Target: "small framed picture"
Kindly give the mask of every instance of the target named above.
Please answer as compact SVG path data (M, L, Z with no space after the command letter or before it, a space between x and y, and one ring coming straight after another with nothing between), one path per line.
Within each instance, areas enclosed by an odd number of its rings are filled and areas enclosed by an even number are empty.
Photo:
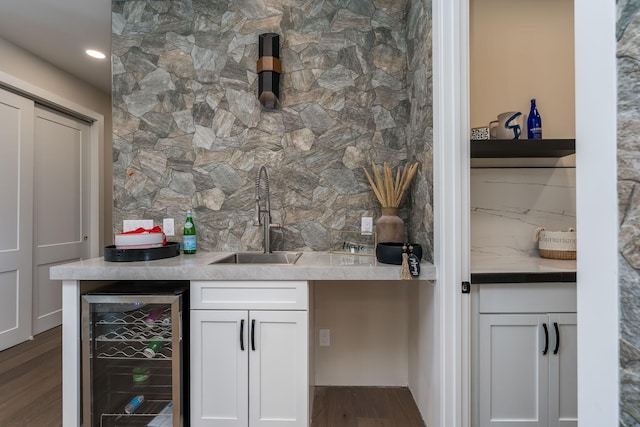
M490 136L489 127L479 127L475 128L472 128L471 133L471 139L474 140L489 140Z

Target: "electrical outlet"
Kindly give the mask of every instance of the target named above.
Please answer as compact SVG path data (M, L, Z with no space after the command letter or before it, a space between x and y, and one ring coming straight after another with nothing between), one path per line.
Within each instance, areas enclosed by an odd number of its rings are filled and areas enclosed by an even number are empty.
M323 347L329 347L330 345L330 330L328 329L320 329L319 332L319 345Z
M364 216L361 219L361 234L365 235L369 235L372 234L373 230L373 218Z
M175 235L174 224L174 219L172 218L167 218L163 219L163 232L164 232L166 236L173 236Z

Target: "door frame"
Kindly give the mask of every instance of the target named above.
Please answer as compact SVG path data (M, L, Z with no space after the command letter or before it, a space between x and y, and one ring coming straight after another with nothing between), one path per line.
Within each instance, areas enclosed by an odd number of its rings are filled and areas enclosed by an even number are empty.
M620 410L619 403L619 338L618 219L617 188L617 81L616 2L604 0L600 1L574 0L575 39L576 121L576 189L577 236L577 266L578 416L579 427L592 427L618 424Z
M104 144L104 116L96 112L32 84L21 80L0 70L0 87L8 90L33 100L38 103L70 115L88 122L90 127L90 151L89 155L90 163L89 203L88 234L90 238L88 244L88 255L90 259L100 256L100 250L104 245L101 229L104 219L103 206L104 170L102 162L102 156Z
M432 408L420 408L425 420L429 419L434 426L446 427L469 427L471 419L471 349L470 294L461 294L461 282L470 280L469 180L470 170L469 147L469 99L468 0L432 0L433 50L433 131L434 257L438 278L434 289L438 323L434 345L439 351L431 370L438 372L437 383L431 389L434 394Z
M576 198L578 245L577 275L578 361L578 418L581 427L612 425L619 419L619 340L617 178L617 131L616 2L574 0L575 40L576 152ZM433 37L434 245L434 260L438 273L436 292L439 325L435 345L440 350L433 369L439 372L432 414L428 414L437 426L470 427L470 351L469 297L460 293L460 282L469 278L468 184L469 180L469 25L468 0L432 0Z

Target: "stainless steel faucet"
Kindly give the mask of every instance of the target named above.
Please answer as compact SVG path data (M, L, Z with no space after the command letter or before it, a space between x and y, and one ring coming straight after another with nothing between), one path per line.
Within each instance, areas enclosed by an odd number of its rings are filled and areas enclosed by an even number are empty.
M267 171L265 166L263 164L259 169L256 176L255 194L256 210L256 214L254 222L255 226L263 225L264 235L264 252L267 253L271 252L270 241L270 228L280 228L282 225L275 223L271 223L270 206L270 201L269 180ZM264 209L259 206L263 193L265 198ZM264 193L261 189L261 176L264 175Z

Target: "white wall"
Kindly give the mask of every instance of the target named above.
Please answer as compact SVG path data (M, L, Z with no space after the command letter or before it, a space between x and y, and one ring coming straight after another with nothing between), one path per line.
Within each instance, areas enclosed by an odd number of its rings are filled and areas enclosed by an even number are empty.
M313 339L315 350L315 385L390 386L406 386L408 382L408 354L409 288L417 285L415 281L399 282L315 282L314 291L315 306ZM318 347L318 337L319 329L331 329L331 347Z
M471 88L470 101L471 127L484 127L500 113L510 111L520 111L528 116L531 98L535 98L543 121L543 138L575 138L573 0L470 0L470 78Z
M104 116L104 181L102 197L104 209L102 229L104 244L110 244L112 240L111 216L112 204L112 171L111 105L110 94L106 94L48 63L3 39L0 39L0 71L10 75L18 79L100 114Z
M436 415L438 399L434 395L439 383L438 357L439 351L436 338L438 334L438 317L440 312L436 306L437 302L437 289L433 282L412 285L409 291L410 310L409 323L409 387L425 421L432 419Z

